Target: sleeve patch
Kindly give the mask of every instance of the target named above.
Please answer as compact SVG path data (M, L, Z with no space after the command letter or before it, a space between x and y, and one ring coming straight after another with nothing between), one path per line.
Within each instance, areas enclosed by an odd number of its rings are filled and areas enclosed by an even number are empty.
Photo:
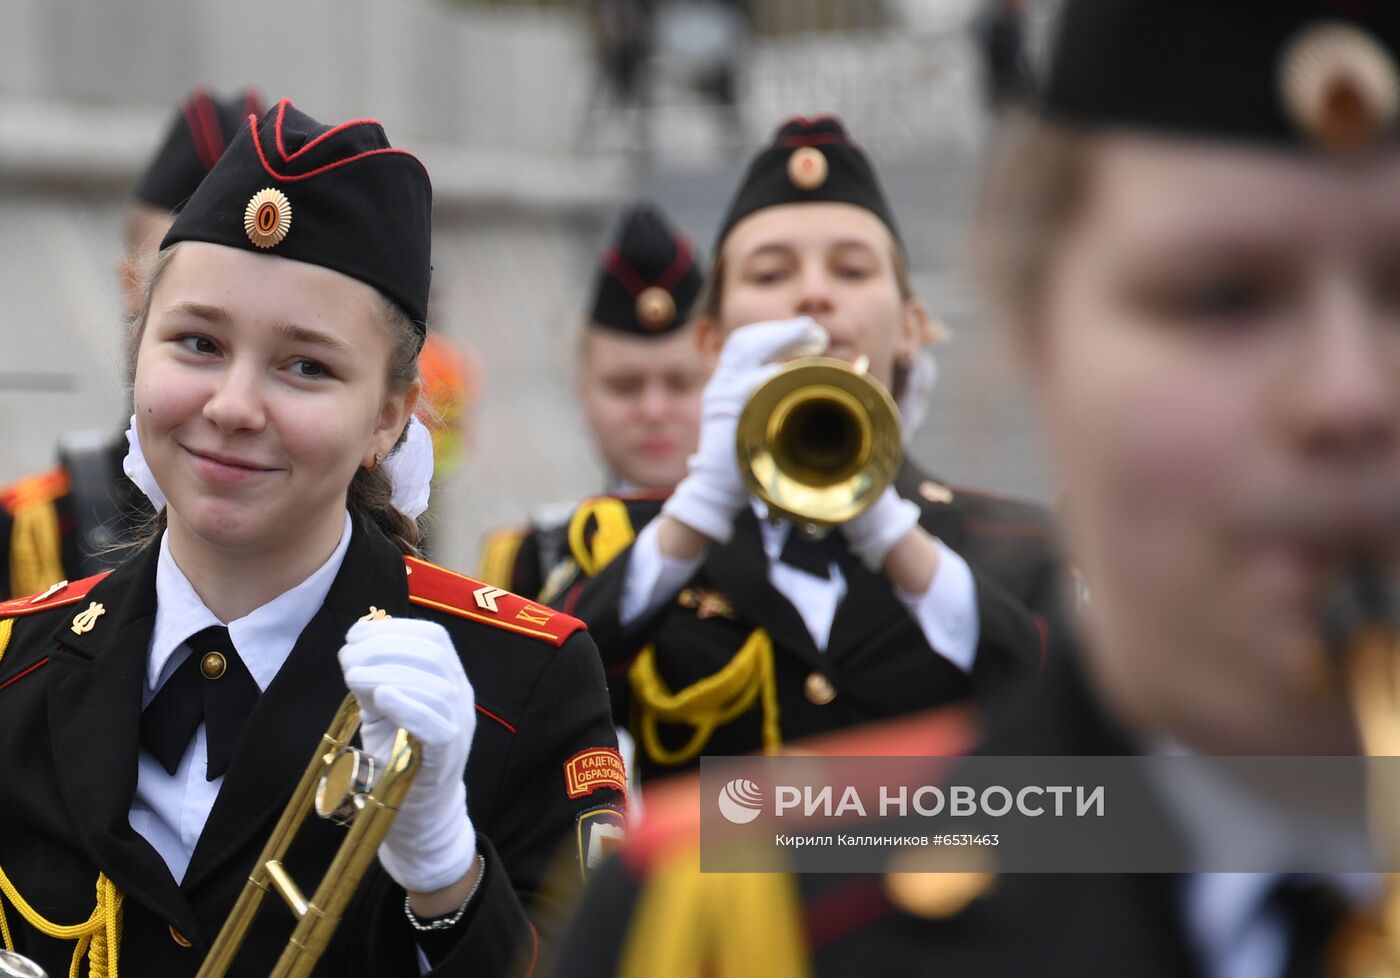
M612 788L626 795L627 780L624 763L618 750L611 748L590 748L579 752L565 762L564 767L567 794L570 799L577 799L603 788Z
M580 867L586 879L588 873L597 868L611 855L622 847L626 834L626 819L622 812L610 806L602 806L581 812L576 818L579 860Z

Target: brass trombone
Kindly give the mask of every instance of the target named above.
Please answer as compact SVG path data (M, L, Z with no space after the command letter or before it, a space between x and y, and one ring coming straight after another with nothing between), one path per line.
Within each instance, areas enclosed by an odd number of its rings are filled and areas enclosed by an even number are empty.
M898 409L885 387L867 374L868 361L863 357L854 365L832 358L816 356L792 360L753 394L741 413L735 438L740 470L751 492L764 501L772 514L785 517L814 533L857 517L872 504L896 476L903 454Z
M372 861L416 775L421 759L421 744L404 729L397 730L389 763L376 784L373 758L349 744L360 724L359 708L353 696L347 696L329 725L288 806L284 810L235 905L198 972L196 978L220 978L225 975L240 948L266 894L275 889L298 919L295 929L269 978L304 978L309 975L329 941L347 905ZM314 808L318 816L350 825L346 836L310 901L281 864L301 824Z

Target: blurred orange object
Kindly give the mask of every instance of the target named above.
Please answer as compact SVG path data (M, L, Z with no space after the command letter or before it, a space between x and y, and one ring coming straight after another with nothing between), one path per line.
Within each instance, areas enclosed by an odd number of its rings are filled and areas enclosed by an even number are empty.
M423 397L418 415L432 435L436 476L443 476L457 467L470 447L475 409L480 397L484 375L479 355L466 344L455 344L439 333L429 333L419 357L419 367L423 383Z

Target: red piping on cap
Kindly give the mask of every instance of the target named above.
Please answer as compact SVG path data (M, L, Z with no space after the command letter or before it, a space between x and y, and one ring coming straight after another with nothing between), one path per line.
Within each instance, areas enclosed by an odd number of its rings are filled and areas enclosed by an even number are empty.
M200 102L209 100L207 92L203 88L194 90L191 96L180 108L202 166L206 172L212 167L217 158L213 153L213 148L208 142L208 136L200 110Z
M603 268L615 277L634 298L651 285L659 286L671 293L693 264L693 254L687 238L682 236L674 239L675 255L665 271L652 283L648 283L632 265L622 258L617 248L611 247L604 253Z
M250 88L246 90L243 106L243 114L259 117L266 111L262 99L261 94L257 89Z
M413 160L427 173L427 169L415 155L401 149L389 147L366 151L325 165L305 173L293 175L278 172L271 164L262 146L255 119L251 131L255 151L266 172L276 180L288 183L306 180L365 158L384 154L398 154ZM281 144L281 126L286 106L291 104L290 100L284 99L279 103L278 114L275 124L275 138L284 161L289 162L322 140L351 126L368 124L379 125L376 120L356 120L339 125L317 137L295 153L288 156Z
M309 141L298 150L290 155L286 152L282 137L282 132L286 106L293 104L289 99L284 99L279 102L277 117L275 123L275 137L277 149L284 162L290 162L311 149L325 139L351 127L361 125L381 126L378 120L367 118L352 120L339 124Z
M206 144L210 151L210 158L206 164L206 171L212 168L226 148L226 143L215 105L207 93L201 93L202 97L197 102L198 111L205 128L206 138Z
M790 125L795 124L808 127L814 126L824 122L832 121L840 123L840 119L834 113L824 113L813 117L809 117L801 115L790 117L780 128Z

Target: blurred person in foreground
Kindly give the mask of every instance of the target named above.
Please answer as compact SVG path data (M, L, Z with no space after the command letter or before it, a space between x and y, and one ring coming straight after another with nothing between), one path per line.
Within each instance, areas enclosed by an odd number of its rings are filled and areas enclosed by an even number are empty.
M992 293L1015 331L1063 479L1068 546L1083 578L1074 649L1052 649L1043 681L1028 699L989 718L979 752L991 755L1349 755L1361 749L1344 682L1331 682L1319 623L1340 570L1358 550L1394 573L1400 476L1400 171L1395 128L1400 101L1400 13L1394 4L1301 0L1223 4L1210 0L1068 0L1038 113L1002 136L980 216L980 254ZM743 906L764 880L696 872L695 785L668 825L653 798L654 835L644 835L597 879L564 952L570 962L613 962L566 969L569 975L1037 975L1253 978L1395 973L1332 969L1350 951L1374 879L1289 879L1290 853L1279 851L1278 874L1000 875L959 893L955 876L800 877L769 888L761 937L725 908ZM946 732L899 733L875 754L958 747Z
M688 237L676 231L655 204L637 203L622 215L614 241L604 250L596 275L591 307L580 341L576 378L578 397L586 424L608 473L607 492L663 499L685 475L686 460L696 447L700 418L700 394L708 372L697 352L696 331L689 318L702 284L702 273ZM578 506L577 501L543 508L524 526L512 526L489 532L484 544L479 577L488 583L546 602L576 570L568 544L569 518Z
M906 440L926 406L933 366L921 353L934 325L910 284L907 258L891 207L869 160L834 116L790 119L752 162L722 219L711 275L695 316L702 359L715 369L703 393L700 440L685 477L665 499L602 497L586 502L571 520L570 545L579 574L554 603L587 621L608 669L615 721L639 743L637 772L643 780L693 767L702 755L770 751L799 738L991 693L1035 676L1044 649L1034 613L1053 603L1056 586L1048 516L1037 507L952 487L903 457L893 480L860 514L818 535L775 515L745 485L736 451L737 416L759 386L806 345L847 363L866 362L870 379L898 403ZM881 445L900 458L899 443Z
M84 577L112 567L120 556L115 551L151 514L150 507L121 470L128 443L117 425L107 428L69 433L59 443L56 464L0 488L0 598L34 593L60 580ZM123 219L123 253L117 267L126 320L139 313L143 272L180 208L193 193L245 119L261 114L261 97L251 88L224 100L198 88L176 109L160 146L139 177Z

